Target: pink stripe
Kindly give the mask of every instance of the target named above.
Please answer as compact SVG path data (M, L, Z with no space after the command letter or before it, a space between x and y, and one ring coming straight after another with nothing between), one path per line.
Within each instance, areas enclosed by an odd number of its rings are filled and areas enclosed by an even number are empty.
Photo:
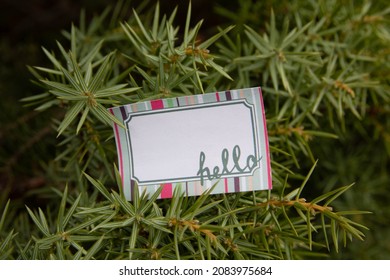
M172 183L165 183L167 184L163 184L163 188L161 194L161 198L171 198L172 196Z
M219 94L220 93L216 92L216 99L218 103L220 100Z
M225 189L225 193L228 193L228 178L224 178Z
M119 170L121 178L122 183L122 187L124 186L123 175L124 177L123 166L123 162L122 151L120 139L118 127L119 126L115 123L114 122L115 137L117 141L117 145L119 153ZM111 108L109 109L112 115L114 115L114 113L112 109Z
M270 156L269 143L267 129L266 121L264 104L263 101L261 88L259 86L258 91L259 89L260 102L262 109L263 119L264 135L265 135L267 158L267 165L268 173L267 171L268 180L269 186L268 184L268 189L272 189L271 167L270 160Z
M164 107L163 101L160 99L161 100L156 100L150 101L152 109L153 110L159 109L163 109Z

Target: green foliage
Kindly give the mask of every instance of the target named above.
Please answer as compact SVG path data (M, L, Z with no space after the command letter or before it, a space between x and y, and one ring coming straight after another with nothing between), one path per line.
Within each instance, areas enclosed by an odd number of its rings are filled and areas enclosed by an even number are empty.
M356 4L352 1L281 1L274 5L241 0L234 15L228 8L218 6L214 11L225 19L212 36L202 30L203 20L193 24L190 4L185 21L181 25L176 23L177 8L169 16L162 15L158 2L153 9L143 5L134 10L130 18L121 12L130 5L122 1L111 11L107 9L87 23L82 12L79 26L72 25L70 32L64 32L66 43L57 42L58 51L43 50L50 65L43 67L28 67L42 93L28 97L23 100L48 116L54 107L53 123L57 128L59 141L54 159L44 165L50 182L38 195L49 198L45 209L27 206L26 211L14 212L9 201L4 207L0 222L0 258L5 259L297 259L338 257L355 244L362 245L369 227L376 233L375 223L363 215L380 209L380 204L373 210L370 195L362 205L353 199L371 184L378 187L378 195L388 196L382 185L390 182L387 167L390 154L389 128L389 50L390 36L386 17L390 12L384 2L368 2ZM199 197L185 197L175 193L172 199L158 200L159 191L150 198L137 193L133 202L126 201L121 191L121 181L115 167L116 154L111 123L117 121L105 108L145 100L261 85L263 89L270 143L274 190L221 195L204 194ZM373 166L361 172L360 156L371 152L365 145L384 147L374 165L383 167L378 180ZM345 153L341 150L350 145L355 153ZM361 176L359 188L351 186ZM363 146L356 138L356 134L364 140ZM11 219L15 219L12 229L8 230ZM339 202L346 196L347 203Z

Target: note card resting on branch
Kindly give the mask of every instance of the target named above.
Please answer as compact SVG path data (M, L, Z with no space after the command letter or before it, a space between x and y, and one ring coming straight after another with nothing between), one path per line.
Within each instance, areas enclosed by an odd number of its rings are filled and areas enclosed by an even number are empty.
M269 150L264 107L260 88L247 88L237 90L148 101L111 108L110 111L123 123L123 127L114 122L114 131L116 139L119 165L123 188L126 197L131 201L134 188L138 187L141 192L154 193L158 187L162 186L161 198L171 198L175 188L180 188L183 193L192 196L201 194L213 186L211 193L225 193L268 189L272 188Z

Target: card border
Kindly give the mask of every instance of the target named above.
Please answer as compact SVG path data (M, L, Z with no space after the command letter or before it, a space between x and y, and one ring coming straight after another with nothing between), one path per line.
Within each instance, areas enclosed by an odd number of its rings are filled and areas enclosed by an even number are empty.
M130 113L124 123L129 132L129 123L133 117L155 114L163 114L173 112L191 110L196 110L204 108L209 108L227 106L239 104L242 104L250 110L252 134L253 150L257 158L260 158L259 153L260 149L259 144L258 133L256 123L256 114L254 105L248 103L246 99L242 98L243 99L229 100L218 102L202 103L180 107L174 107L155 110L147 110L140 112L134 112ZM136 181L140 185L147 185L171 183L175 183L189 181L200 181L200 176L169 178L162 178L154 180L140 180L135 173L135 164L132 146L131 133L126 133L127 143L130 159L130 179ZM231 173L226 175L222 175L221 179L230 177L247 176L253 176L254 172L261 166L257 162L255 167L252 171Z

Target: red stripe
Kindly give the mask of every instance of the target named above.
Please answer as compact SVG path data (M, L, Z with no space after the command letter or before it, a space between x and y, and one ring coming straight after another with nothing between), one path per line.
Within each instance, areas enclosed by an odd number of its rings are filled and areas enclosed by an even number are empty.
M267 157L266 155L268 174L267 173L268 178L268 189L272 189L271 167L270 160L270 156L269 143L267 129L266 121L264 104L263 101L261 88L259 86L258 90L259 90L260 103L262 107L263 121L264 132L266 145L266 149Z
M220 100L219 94L220 93L216 92L216 99L218 103Z
M161 99L159 100L154 100L150 102L151 104L152 110L163 109L164 107L163 101Z

